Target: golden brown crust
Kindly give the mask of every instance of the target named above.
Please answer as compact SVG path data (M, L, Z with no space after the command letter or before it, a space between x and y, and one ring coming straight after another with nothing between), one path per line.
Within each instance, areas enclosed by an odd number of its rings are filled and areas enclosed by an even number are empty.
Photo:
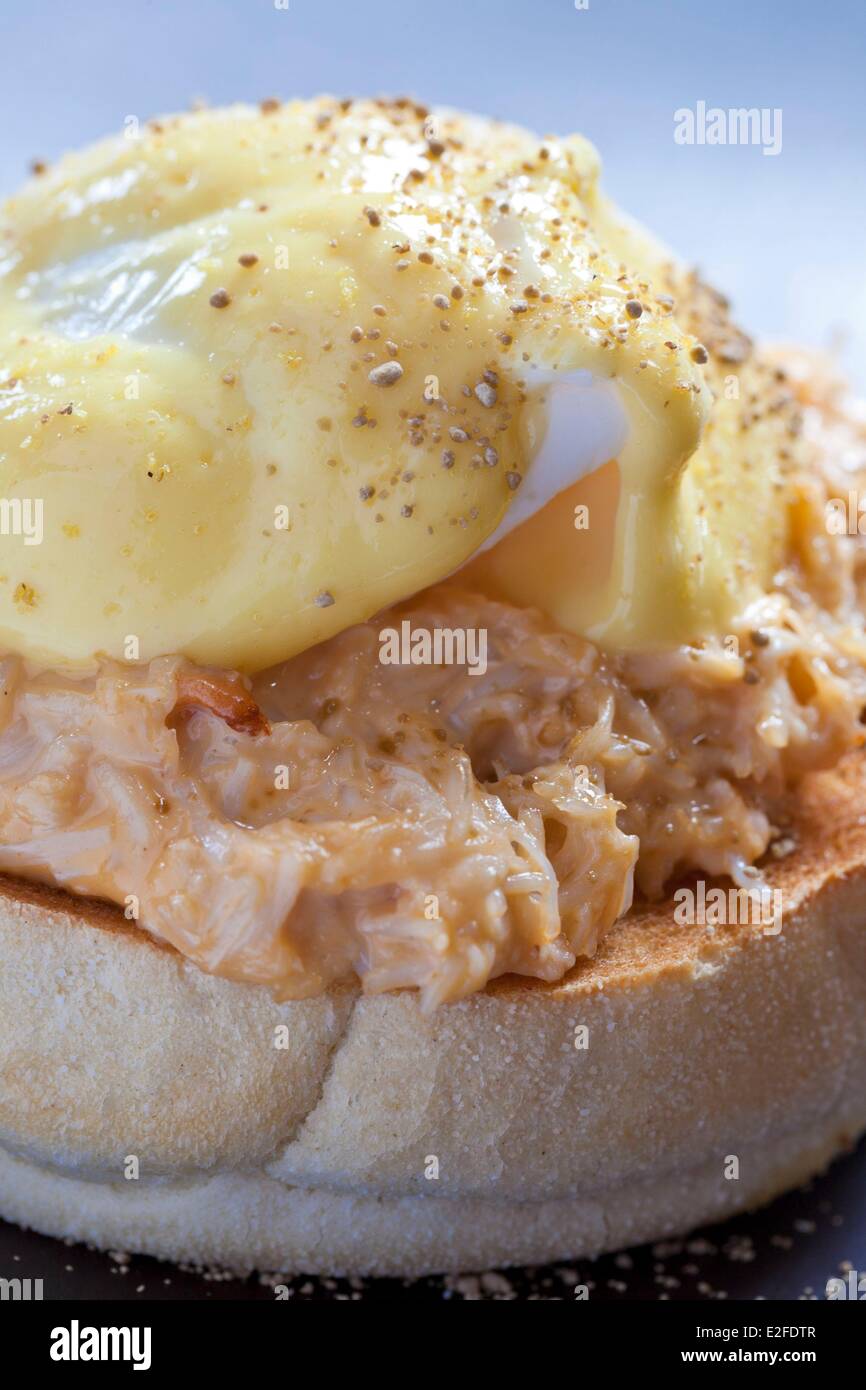
M0 886L0 1142L0 1211L45 1229L175 1254L199 1252L236 1263L405 1272L471 1263L571 1256L678 1229L755 1203L822 1166L866 1126L866 763L860 758L805 784L789 833L797 849L768 866L768 878L784 895L783 931L773 937L757 926L676 926L669 904L634 912L611 933L596 956L554 986L512 977L424 1018L413 992L360 997L351 990L278 1006L265 990L208 976L103 905L8 880ZM124 1181L123 1164L131 1153L141 1162L138 1181ZM210 1215L218 1191L236 1214ZM575 1048L575 1026L588 1028L588 1048ZM724 1176L731 1155L740 1159L740 1179ZM273 1046L282 1023L287 1047Z

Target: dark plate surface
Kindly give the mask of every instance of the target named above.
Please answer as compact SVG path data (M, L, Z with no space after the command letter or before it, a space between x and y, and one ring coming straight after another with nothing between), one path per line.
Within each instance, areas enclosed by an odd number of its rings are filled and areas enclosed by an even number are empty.
M852 1268L866 1274L866 1140L853 1154L837 1162L823 1177L758 1212L693 1234L685 1240L668 1241L597 1259L541 1268L424 1279L408 1283L397 1280L326 1280L303 1276L253 1276L242 1280L224 1272L197 1270L115 1252L109 1254L58 1241L0 1222L0 1277L43 1278L45 1299L131 1300L142 1299L193 1300L275 1299L274 1284L285 1283L293 1300L387 1299L433 1301L448 1299L515 1299L572 1300L576 1283L588 1285L591 1300L823 1299L827 1280Z

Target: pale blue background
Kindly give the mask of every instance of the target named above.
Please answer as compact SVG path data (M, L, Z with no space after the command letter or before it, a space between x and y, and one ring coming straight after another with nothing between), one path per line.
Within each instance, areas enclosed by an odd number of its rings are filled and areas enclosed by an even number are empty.
M270 95L401 92L517 119L544 131L582 130L596 142L604 155L607 185L615 196L732 294L745 325L767 335L799 337L820 345L843 340L845 362L866 387L866 140L866 4L859 0L591 0L588 12L577 12L573 0L293 0L287 13L268 0L0 0L0 190L11 191L34 156L53 158L65 148L120 127L126 114L145 116L185 107L198 94L216 102ZM710 105L783 108L783 150L775 159L752 147L680 147L673 143L673 111L702 99Z

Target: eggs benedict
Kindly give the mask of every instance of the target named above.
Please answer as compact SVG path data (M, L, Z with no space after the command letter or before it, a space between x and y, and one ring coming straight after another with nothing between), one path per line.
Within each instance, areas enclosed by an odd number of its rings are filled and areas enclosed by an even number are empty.
M866 684L860 541L825 525L843 457L850 481L866 463L864 427L829 375L793 356L759 351L731 321L726 302L603 197L593 147L402 101L321 100L170 116L60 161L8 201L0 218L0 489L5 503L0 580L0 859L5 1053L0 1060L0 1211L44 1229L171 1255L310 1269L401 1272L571 1256L690 1225L759 1200L825 1163L866 1121L866 1034L806 1075L789 1058L804 1011L822 1031L834 1009L862 1004L866 959L861 755ZM747 1179L734 1192L719 1157L736 1140L749 1155ZM676 1084L647 1101L647 1073L676 1065ZM693 890L701 908L680 921L664 895ZM134 1191L121 1181L130 1152L141 1165ZM441 1164L435 1198L424 1174L429 1153ZM763 891L775 895L772 920L752 910ZM769 1086L755 1050L775 1058ZM714 891L728 916L706 916Z

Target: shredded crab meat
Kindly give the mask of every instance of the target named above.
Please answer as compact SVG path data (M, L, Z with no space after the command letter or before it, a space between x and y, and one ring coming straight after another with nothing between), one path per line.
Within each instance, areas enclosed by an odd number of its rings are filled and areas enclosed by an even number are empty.
M269 985L280 998L304 997L358 976L365 991L417 988L424 1008L469 994L506 972L556 981L630 908L633 890L656 896L680 873L696 871L746 884L784 817L790 791L805 774L862 745L866 647L862 618L863 549L859 539L827 533L825 502L840 487L839 452L866 474L865 429L813 380L798 383L815 441L815 471L792 482L790 564L735 628L736 641L614 658L554 627L543 616L446 585L245 682L234 673L200 670L181 658L160 658L143 667L106 663L92 680L30 674L18 658L4 659L0 713L0 869L108 899L208 972ZM452 665L388 665L380 661L380 632L409 618L413 630L485 630L488 662L483 673Z
M233 730L256 736L269 733L269 726L253 698L236 677L223 673L212 673L185 668L178 673L176 689L177 693L175 712L183 714L195 709L206 710L220 718Z

